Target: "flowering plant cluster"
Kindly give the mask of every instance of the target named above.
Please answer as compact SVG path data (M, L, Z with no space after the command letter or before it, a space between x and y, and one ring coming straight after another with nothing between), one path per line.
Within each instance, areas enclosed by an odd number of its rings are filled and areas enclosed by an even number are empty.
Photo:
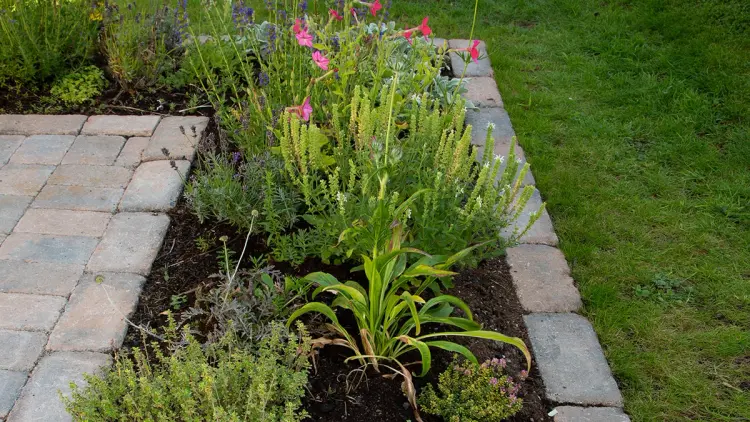
M518 396L520 384L510 376L504 373L507 364L505 358L494 358L481 364L469 361L460 361L456 358L452 364L439 376L437 391L430 384L420 393L419 402L423 412L440 416L447 422L499 422L517 413L522 408L522 400ZM522 370L519 376L519 381L523 381L528 374L527 370Z

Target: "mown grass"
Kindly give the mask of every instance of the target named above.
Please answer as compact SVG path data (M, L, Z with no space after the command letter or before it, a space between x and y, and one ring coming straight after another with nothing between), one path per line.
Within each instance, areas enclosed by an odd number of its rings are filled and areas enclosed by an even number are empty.
M480 1L476 36L487 41L498 84L520 140L529 159L585 302L584 313L592 320L626 400L626 410L635 421L750 421L750 3L743 0L726 1L668 0L603 2L588 0ZM401 23L415 24L426 14L438 36L468 38L474 1L396 0L390 14Z

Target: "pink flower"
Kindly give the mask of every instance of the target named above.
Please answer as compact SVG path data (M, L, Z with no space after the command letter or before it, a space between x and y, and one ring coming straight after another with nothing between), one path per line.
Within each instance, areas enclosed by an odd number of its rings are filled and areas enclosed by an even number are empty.
M524 380L528 377L528 371L526 370L522 370L520 373L520 377L523 381Z
M303 46L312 47L312 43L313 37L307 32L307 28L303 28L295 35L298 41L299 45Z
M312 54L312 58L316 65L317 65L322 69L328 71L329 59L324 56L320 51L314 51Z
M294 34L297 34L302 30L301 25L301 21L298 17L296 20L295 18L295 22L292 28Z
M309 121L309 120L313 111L312 105L311 107L310 103L310 98L309 96L305 98L302 105L289 107L288 106L287 111L296 114L305 121Z
M427 24L429 17L425 17L422 22L418 27L418 28L422 34L425 38L426 39L431 33L432 35L432 31L431 29Z
M373 16L376 16L377 12L381 9L382 9L382 4L381 6L380 0L375 0L370 6L370 11Z
M476 63L478 62L479 52L477 48L478 44L479 46L479 42L478 40L474 40L472 46L467 49L470 53L472 60Z
M497 385L498 381L498 379L494 377L492 377L489 381L490 384L494 386L495 385Z
M344 18L334 9L330 9L329 12L330 16L339 21L340 21Z

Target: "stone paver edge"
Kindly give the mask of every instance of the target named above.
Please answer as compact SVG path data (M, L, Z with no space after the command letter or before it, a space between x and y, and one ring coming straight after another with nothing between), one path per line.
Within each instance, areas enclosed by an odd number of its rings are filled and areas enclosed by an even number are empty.
M571 411L578 413L586 413L590 409L601 409L606 415L602 414L598 420L602 422L622 422L631 421L623 411L621 400L616 407L602 403L591 404L583 403L560 402L552 399L548 391L545 394L550 401L555 402L557 406L550 415L555 417L555 422L573 422L580 419L580 415L571 419ZM475 67L469 77L482 78L486 82L488 78L495 78L491 67L484 42L479 45L480 53L484 56L480 62L480 66ZM469 91L468 95L464 94L465 99L472 101L482 109L493 109L505 111L503 103L501 99L494 104L489 104L481 98L474 98L478 93ZM452 53L451 57L453 77L460 77L463 69L456 64L462 64L462 60ZM539 366L539 359L545 359L543 351L534 349L534 344L531 343L532 353ZM464 46L468 40L448 40L448 45L452 47ZM544 244L543 242L525 241L522 237L519 246L536 245ZM555 315L547 312L534 312L524 311L529 316ZM568 316L578 315L574 309L567 312L562 311L556 315ZM548 228L552 237L557 238L551 223ZM569 275L570 271L564 259L563 260L565 274ZM579 382L586 385L590 380L580 377ZM517 277L511 274L517 291L518 290ZM601 351L601 346L596 338L595 332L596 345ZM556 242L546 247L557 248ZM607 374L611 377L608 364L606 365ZM546 386L548 381L542 373L543 380ZM523 255L525 251L519 251L517 255ZM525 324L530 328L526 318L524 318ZM573 285L573 289L577 291L577 287ZM619 395L619 387L616 391ZM520 149L520 144L516 147Z

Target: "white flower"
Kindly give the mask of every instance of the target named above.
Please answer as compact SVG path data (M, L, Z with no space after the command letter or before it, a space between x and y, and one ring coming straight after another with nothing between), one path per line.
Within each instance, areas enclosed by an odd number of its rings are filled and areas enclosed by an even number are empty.
M485 162L483 165L484 168L488 168L489 166L489 162Z
M500 155L495 155L494 158L495 161L499 161L501 165L504 162L505 158L504 156Z
M477 204L479 208L481 208L483 203L481 195L480 194L477 198Z
M409 220L411 216L411 209L409 208L408 207L405 213L406 217L406 220Z
M492 122L488 122L487 125L487 129L495 129L495 124Z
M337 191L336 198L337 202L338 202L343 205L344 204L346 203L346 195L339 191L338 193Z

